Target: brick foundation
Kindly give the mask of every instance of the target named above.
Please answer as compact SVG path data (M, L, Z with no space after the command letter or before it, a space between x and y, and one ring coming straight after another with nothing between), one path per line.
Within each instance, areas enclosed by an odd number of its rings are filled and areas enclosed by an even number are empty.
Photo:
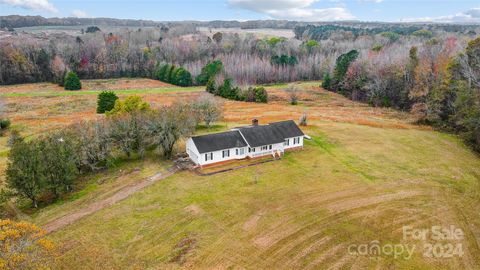
M288 148L290 149L285 149L285 152L296 151L298 151L303 149L303 146L296 146L298 147Z

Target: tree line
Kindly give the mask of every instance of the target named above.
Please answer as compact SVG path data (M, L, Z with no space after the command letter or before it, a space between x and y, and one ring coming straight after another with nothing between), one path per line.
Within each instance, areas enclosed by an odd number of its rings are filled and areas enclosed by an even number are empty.
M115 99L113 108L106 106L107 117L101 120L77 123L60 130L51 132L29 140L24 139L16 134L11 140L11 149L9 153L6 174L6 189L2 190L3 199L13 196L25 197L31 200L33 207L38 207L40 198L50 198L54 201L63 194L71 192L79 180L79 176L105 169L111 165L119 158L143 158L148 151L152 151L165 158L172 158L174 151L174 147L178 140L193 133L198 123L204 121L207 125L221 118L221 103L216 101L210 96L203 96L196 101L189 103L179 103L154 109L146 102L137 96L131 96L124 99ZM105 108L100 100L110 100L110 105L112 97L111 92L105 92L99 99L99 108Z
M48 33L45 39L25 32L0 40L0 84L8 84L47 81L61 83L69 71L75 72L80 79L112 78L117 77L138 77L155 78L185 85L189 83L188 72L192 76L192 84L198 83L195 79L207 63L218 60L223 63L225 73L240 85L253 85L257 84L321 79L325 73L333 70L336 58L347 51L356 49L362 57L369 54L373 48L387 57L394 58L397 53L413 46L420 48L426 46L431 36L441 41L454 36L461 43L477 31L466 26L454 28L455 32L445 32L442 27L424 26L415 26L417 30L405 36L396 32L362 29L363 24L342 23L346 29L331 26L321 26L328 29L328 38L316 40L316 37L308 34L299 34L296 38L266 37L244 34L197 31L195 24L166 24L149 28L125 29L108 32L101 26L92 31L75 34ZM163 73L165 64L175 66L176 72ZM364 24L373 29L380 29L378 25Z
M417 116L419 122L432 125L445 130L459 133L475 150L480 151L480 38L472 39L462 50L455 38L451 37L442 41L430 38L424 47L413 46L405 53L407 57L400 61L385 61L383 51L372 53L367 57L360 57L359 51L353 50L339 56L332 74L326 73L322 84L324 88L340 93L354 100L366 102L374 106L394 107L403 110L410 111Z

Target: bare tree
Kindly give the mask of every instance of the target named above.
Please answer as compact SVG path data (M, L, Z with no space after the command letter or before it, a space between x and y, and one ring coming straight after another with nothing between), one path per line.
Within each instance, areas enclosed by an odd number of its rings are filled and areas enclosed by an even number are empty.
M153 143L163 154L167 158L171 159L175 144L180 138L192 134L197 124L196 118L194 116L195 112L191 105L182 103L175 103L171 105L163 107L151 115L151 117L147 123L147 128L149 135L152 139Z
M73 138L73 142L77 158L77 167L82 172L97 171L106 167L108 158L110 158L112 154L112 140L109 128L105 120L88 122L83 121L73 125L69 128L66 129L67 135Z
M212 123L217 121L221 119L223 115L222 103L209 94L203 94L195 101L194 106L195 111L197 116L198 116L200 121L204 122L208 129Z
M290 104L292 105L296 105L298 104L299 96L299 91L297 87L293 84L291 84L284 90L287 92L289 99Z

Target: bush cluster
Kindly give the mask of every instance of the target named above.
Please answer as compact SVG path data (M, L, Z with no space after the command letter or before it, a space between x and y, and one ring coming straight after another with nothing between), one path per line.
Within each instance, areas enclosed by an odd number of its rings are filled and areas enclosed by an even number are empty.
M224 82L217 87L215 83L215 80L211 79L207 84L206 91L215 95L223 97L228 99L240 101L251 102L268 103L268 94L264 87L250 87L246 89L242 89L234 85L232 79L227 78L222 81Z
M158 64L155 71L154 76L155 79L165 82L180 86L191 86L193 83L192 77L189 71L182 67L177 67L171 64Z

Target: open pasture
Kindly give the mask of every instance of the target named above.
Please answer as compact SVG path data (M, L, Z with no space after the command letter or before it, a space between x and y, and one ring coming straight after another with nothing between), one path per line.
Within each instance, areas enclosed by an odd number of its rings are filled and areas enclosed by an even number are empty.
M455 136L434 131L428 127L412 124L414 120L409 114L389 109L375 108L348 100L341 96L321 89L318 82L299 83L300 99L298 105L290 105L284 85L266 86L270 100L267 105L224 100L224 119L213 130L217 131L248 123L256 117L261 123L289 119L297 120L303 113L307 114L309 126L303 128L304 132L312 137L303 150L289 153L281 160L209 176L200 176L186 170L164 179L120 202L84 218L50 235L62 249L55 268L64 269L163 269L167 268L264 269L379 269L474 269L480 267L480 215L478 211L480 199L480 159ZM35 86L4 88L2 93L16 93L24 96L4 95L8 113L16 128L26 135L34 135L84 119L103 117L95 114L97 91L93 86L81 94L50 89L44 92L59 92L63 95L38 95ZM67 198L34 212L25 211L23 218L43 226L60 217L88 206L121 188L139 181L170 166L170 162L149 157L143 161L124 161L110 171L84 178L82 187ZM426 230L434 225L447 226L453 225L465 232L464 240L442 242L462 245L464 255L450 258L429 258L423 256L423 247L428 241L404 239L402 233L403 225ZM167 86L152 88L141 86L124 91L111 86L121 96L137 93L154 106L195 99L204 93L202 88L183 88ZM415 245L416 251L408 258L384 254L374 257L352 255L347 250L351 246L372 243ZM2 147L6 151L6 139L2 139Z

